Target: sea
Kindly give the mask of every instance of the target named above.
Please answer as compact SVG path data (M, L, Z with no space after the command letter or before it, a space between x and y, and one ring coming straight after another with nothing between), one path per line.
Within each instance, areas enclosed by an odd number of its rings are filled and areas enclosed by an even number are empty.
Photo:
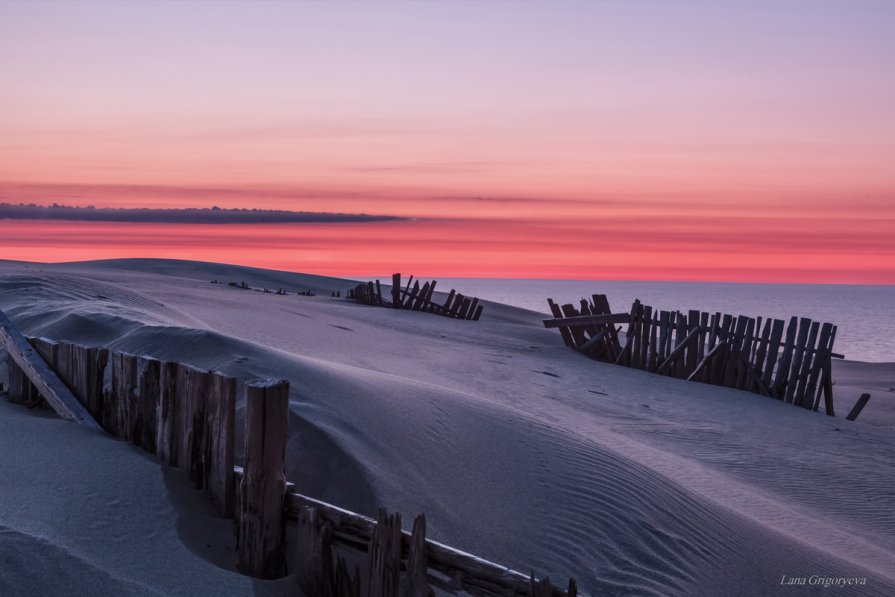
M659 282L459 278L439 278L438 290L454 288L466 295L499 302L548 314L547 297L561 304L578 301L593 294L606 294L613 312L628 312L634 299L663 310L696 310L783 319L788 321L793 315L838 325L834 350L850 360L873 362L895 362L895 286L855 285Z

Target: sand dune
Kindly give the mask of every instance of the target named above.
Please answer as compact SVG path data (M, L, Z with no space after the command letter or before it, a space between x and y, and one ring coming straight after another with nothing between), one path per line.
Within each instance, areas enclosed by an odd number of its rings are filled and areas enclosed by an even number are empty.
M557 332L543 329L539 314L489 303L480 322L455 321L426 314L365 307L327 296L351 284L343 280L214 264L152 260L53 265L0 263L0 307L29 334L103 345L222 370L244 379L278 375L292 380L288 476L304 493L368 514L381 504L410 515L427 512L432 538L522 570L532 569L556 579L574 576L587 593L657 595L762 595L779 589L782 577L867 577L867 585L835 589L838 594L894 594L895 583L895 445L892 395L882 391L895 366L848 363L836 365L842 395L867 386L878 390L859 422L849 423L734 390L689 383L589 361L562 347ZM196 532L177 532L177 512L193 512L199 505L185 506L166 470L117 441L83 434L71 425L5 406L0 420L18 430L6 453L28 437L43 440L2 475L28 479L36 491L48 478L58 493L81 477L84 486L66 502L89 528L98 514L84 505L101 500L108 529L123 529L125 511L138 515L135 531L162 535L145 543L172 549L165 578L138 563L143 556L155 564L159 554L112 552L101 531L61 522L56 510L6 507L0 517L3 553L18 545L85 572L63 581L121 592L188 592L218 583L222 592L277 591L279 584L254 583L227 570L226 537L213 538L204 552L195 542ZM323 296L275 296L208 283L211 279L245 281L253 286L314 291ZM52 467L53 449L76 453L85 464L73 473ZM28 503L21 486L5 485L3 503ZM98 474L94 465L110 449L116 468ZM796 594L822 592L820 587L787 588ZM25 578L20 559L11 564Z

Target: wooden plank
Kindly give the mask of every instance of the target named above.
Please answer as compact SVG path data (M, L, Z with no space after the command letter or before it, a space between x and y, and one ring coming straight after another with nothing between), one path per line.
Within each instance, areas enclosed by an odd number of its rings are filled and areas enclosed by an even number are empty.
M688 345L689 345L698 337L699 329L693 329L682 340L656 370L656 373L661 373L666 370L669 366L682 356Z
M734 338L733 329L736 324L735 318L728 314L721 315L721 324L718 329L719 336L718 337L719 343L725 345L726 349L720 352L711 364L711 383L715 385L724 385L725 377L731 357L733 342Z
M790 403L794 401L796 386L795 378L800 374L802 361L806 346L810 327L812 323L810 319L802 317L799 321L799 326L798 333L794 348L793 357L791 363L791 371L787 379L788 381L785 389L784 398L785 402Z
M473 297L467 314L466 319L471 320L475 319L475 314L478 309L479 305L479 300L477 297Z
M754 371L751 365L752 346L755 338L755 332L756 320L753 318L747 318L747 323L744 335L742 347L740 354L743 367L740 371L737 381L736 387L739 389L750 391L753 384Z
M838 328L834 326L831 333L828 350L829 350L825 366L825 373L822 386L825 405L825 411L828 416L835 416L834 412L832 378L832 367L831 363L832 349Z
M401 308L401 273L395 273L392 277L392 285L391 289L392 303L393 308Z
M432 298L434 294L436 285L438 280L432 280L429 287L428 291L426 294L424 304L425 302L424 308L428 310L426 306L432 303Z
M683 361L684 365L684 377L689 376L695 369L700 360L699 355L699 349L701 333L700 319L701 313L697 310L689 310L688 315L688 337L693 331L697 331L696 336L691 342L686 351L685 357Z
M461 551L430 539L426 539L426 554L429 569L455 580L458 589L477 595L524 595L529 585L529 577L519 572ZM286 510L294 517L304 507L315 507L318 516L332 524L332 537L334 542L367 552L369 542L377 523L373 519L300 494L288 493L285 502ZM402 531L402 552L407 552L412 539L410 532ZM563 591L554 591L554 597L564 595ZM241 476L241 470L237 468L235 473Z
M0 311L0 339L6 347L7 353L23 374L58 415L62 418L74 421L86 427L99 430L99 426L84 407L28 342L1 309Z
M824 369L823 382L823 393L825 405L825 411L828 416L835 416L833 404L833 393L831 373L831 362L828 356L826 365Z
M179 364L172 362L161 362L160 367L160 390L159 407L157 415L157 437L156 441L157 453L160 460L170 466L178 466L181 416L179 412L179 402L180 394L177 390Z
M237 567L244 573L261 578L279 578L285 574L283 523L283 512L286 483L284 470L289 398L289 383L284 380L256 380L246 383L245 406L245 465L240 485L237 525Z
M411 309L415 311L419 311L423 305L428 294L430 282L425 282L416 297L411 307Z
M592 294L592 301L594 308L594 314L602 314L607 315L611 314L611 309L606 294ZM609 350L609 358L615 360L621 351L621 347L617 332L614 325L608 325L610 332L608 340Z
M780 362L777 366L777 373L774 377L774 384L771 389L776 397L782 400L786 391L786 380L789 379L789 370L792 363L792 354L796 344L796 336L799 326L799 319L793 316L786 327L786 341L783 346L783 350L780 356Z
M666 310L661 310L659 314L659 330L656 347L657 367L667 358L668 351L666 347L666 344L669 333L669 312Z
M706 338L706 356L717 346L720 323L720 313L717 312L711 315ZM700 379L710 384L712 377L712 367L713 359L707 361L702 370ZM704 356L701 361L706 358Z
M811 323L807 341L805 355L804 353L799 373L799 379L795 387L794 402L797 405L809 409L813 409L814 396L807 397L807 389L812 371L812 363L816 360L818 365L822 364L827 355L815 354L814 349L817 344L820 323L815 321Z
M379 306L383 305L382 304L382 296L380 280L376 278L375 283L375 289L376 301Z
M463 294L457 293L452 306L449 316L455 318L459 317L459 312L461 308L463 303L466 299Z
M457 313L457 317L460 319L466 319L471 305L471 298L465 297L463 300L461 305Z
M187 385L187 400L185 404L186 414L184 419L185 429L182 446L185 451L187 462L185 469L196 489L204 489L206 482L205 475L206 441L205 437L206 429L206 414L207 404L212 383L211 373L207 371L190 367Z
M710 351L716 345L719 340L720 327L721 323L721 316L720 312L717 312L711 315L710 331L707 349Z
M410 293L407 297L404 303L404 308L409 310L412 309L420 292L420 287L418 279L414 284L414 285Z
M140 357L137 364L138 375L139 398L141 414L140 418L141 424L139 438L135 437L134 443L140 446L145 451L155 454L156 448L158 417L158 411L161 391L160 386L160 378L161 364L157 359L146 357Z
M108 431L115 436L127 441L132 441L135 424L134 420L139 414L137 407L137 385L136 356L115 351L111 356L111 374L110 403L111 411L107 414L111 417Z
M825 346L824 351L828 358L820 362L825 366L830 357L835 357L835 353L832 352L832 350L837 330L837 328L834 324L831 328L830 335ZM824 384L823 377L821 374L821 378L819 381L819 387L815 395L813 410L817 411L821 397L824 393Z
M14 360L10 352L6 351L6 360L8 376L8 380L7 397L10 402L17 404L24 404L29 387L29 383L23 371Z
M607 314L584 316L573 316L557 317L553 319L543 320L544 328L556 328L564 326L577 326L581 327L594 324L609 324L630 323L631 316L625 313L617 313L613 314Z
M670 365L671 375L679 378L686 379L687 375L686 357L687 349L699 338L697 333L685 344L684 349L678 358L672 361ZM679 312L677 319L675 342L678 343L687 339L690 332L689 317Z
M687 377L687 381L692 381L697 380L699 375L708 365L716 355L727 348L727 343L719 343L710 350L697 365L693 372Z
M229 518L233 514L235 495L232 473L234 462L235 426L235 411L237 382L235 378L214 371L211 375L211 392L206 405L205 452L205 491L220 515Z
M746 316L741 315L736 317L736 321L732 338L729 342L730 346L730 355L727 362L727 367L724 373L724 378L722 384L727 387L735 388L737 380L738 372L741 368L741 365L738 356L742 349L743 340L748 320Z
M294 573L298 584L304 595L329 595L333 589L331 585L331 580L326 572L326 568L332 568L331 531L329 524L318 520L316 508L304 507L298 513L295 540L296 549L295 568Z
M377 523L370 540L368 571L369 575L367 584L370 597L399 597L402 545L402 539L401 518L399 513L388 514L384 508L380 508Z
M450 311L455 295L456 290L451 289L440 311L442 315L448 315Z
M628 367L636 366L636 360L639 355L639 328L642 315L642 305L638 298L634 300L628 320L628 328L626 332L626 344L625 349L627 353L624 363ZM604 321L604 323L614 323L616 322Z
M771 389L771 396L775 395L774 389L772 381L774 379L775 367L777 364L778 355L780 347L780 341L783 336L785 321L774 319L772 323L771 332L767 349L767 355L762 378L765 385Z
M759 341L757 339L754 363L754 367L757 374L761 380L762 384L767 388L767 384L764 381L765 374L764 370L765 364L765 360L767 356L772 321L771 318L766 318L764 324Z
M104 394L103 389L106 369L109 359L109 349L90 347L84 349L82 356L86 359L85 372L86 377L84 391L87 393L83 402L96 421L102 420Z
M610 326L606 326L594 336L590 338L581 346L576 349L580 352L585 353L602 343L609 334L611 329L615 329Z
M847 421L855 421L862 411L868 402L871 397L870 393L863 393L853 407L849 413L846 418Z
M426 519L424 514L420 514L414 521L412 529L410 545L407 561L408 588L404 595L406 597L429 597L433 594L428 581L428 567L426 555Z
M811 375L809 376L807 385L805 389L805 395L803 406L813 409L816 408L816 398L818 394L818 385L820 381L824 365L829 354L829 346L830 338L832 333L833 325L829 323L824 323L821 328L817 346L821 351L815 353L812 363Z
M549 326L552 327L558 327L565 346L575 348L576 346L574 340L568 327L566 326ZM548 305L555 319L561 319L563 314L559 306L554 302L552 298L547 298ZM545 321L545 328L547 326Z
M580 301L580 305L579 314L582 316L587 316L595 314L591 311L589 302L583 298ZM583 328L587 336L588 340L598 334L601 326L594 324L590 324ZM596 358L602 350L603 346L596 346L590 355L592 358Z
M709 331L709 326L710 314L707 312L701 312L699 315L699 332L697 340L697 363L702 361L704 359L706 352L706 344Z
M644 304L642 313L640 329L639 354L637 361L638 367L645 370L648 369L648 365L650 346L650 332L652 320L652 307Z
M481 314L482 316L484 306L480 303L476 308L474 314L473 312L472 320L476 321L480 320Z
M574 327L570 327L570 332L574 341L574 345L576 348L581 346L587 341L584 332L584 326L576 326ZM578 313L572 304L565 304L561 307L563 313L567 319L579 318Z
M648 354L647 370L651 372L655 371L658 365L657 347L658 339L659 316L657 313L652 315L650 330Z
M675 345L674 339L678 324L677 320L679 313L675 311L669 312L669 327L666 336L666 343L663 349L664 357L662 361L666 360L674 349Z
M174 429L176 448L173 452L175 456L174 466L189 473L190 469L190 452L187 442L187 430L191 421L189 405L189 385L191 376L196 369L187 365L177 364L177 373L174 388L176 393L174 397L176 418Z
M411 284L413 281L413 274L408 279L406 286L402 292L401 299L401 308L406 308L405 299L409 296L411 289Z

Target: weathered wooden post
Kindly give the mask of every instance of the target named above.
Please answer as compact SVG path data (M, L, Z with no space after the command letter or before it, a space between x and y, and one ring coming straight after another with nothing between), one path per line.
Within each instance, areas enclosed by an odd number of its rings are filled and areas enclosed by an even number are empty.
M429 585L428 580L426 550L426 519L424 514L420 514L414 521L407 564L408 580L408 587L403 597L431 597L434 593Z
M8 397L9 401L17 404L22 404L26 402L30 385L23 371L14 360L11 353L7 352L8 390Z
M139 405L141 425L139 430L135 430L133 441L145 451L155 454L157 450L156 440L157 442L158 408L161 393L160 386L161 364L158 360L147 357L139 357L138 362L138 371Z
M212 373L211 394L206 404L205 459L205 491L222 516L230 517L233 512L235 491L233 477L234 452L236 379L219 373Z
M399 593L401 559L402 551L401 518L399 512L389 516L385 508L380 508L377 523L371 538L369 548L369 572L368 597L398 597Z
M123 353L115 352L112 356L112 368L111 385L113 429L108 429L110 433L127 441L134 441L134 429L141 429L141 414L139 408L139 404L137 380L137 365L135 356Z
M160 366L160 388L159 405L157 415L157 436L156 440L157 454L161 461L173 467L177 465L179 448L178 423L179 419L177 383L179 367L177 363L169 362L162 362Z
M401 273L394 273L392 279L392 289L391 289L393 308L401 308Z
M237 538L237 565L242 572L260 578L278 578L285 574L283 531L283 510L286 487L284 467L288 417L289 383L285 380L256 380L246 384L245 403L245 465L240 487Z

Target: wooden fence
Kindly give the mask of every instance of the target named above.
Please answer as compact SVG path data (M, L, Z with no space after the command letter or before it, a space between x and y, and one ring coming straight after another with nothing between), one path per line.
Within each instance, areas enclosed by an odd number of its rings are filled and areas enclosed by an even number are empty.
M436 303L433 298L437 281L433 280L420 285L419 280L413 281L413 275L409 277L406 286L402 288L401 273L395 273L392 280L391 296L388 300L382 296L380 281L361 283L348 291L347 297L363 304L378 306L390 306L394 308L426 312L449 317L467 320L480 320L484 307L480 303L478 298L465 296L451 289L443 305Z
M304 594L337 597L361 597L387 597L431 595L431 587L486 597L511 596L564 597L578 594L572 579L566 590L553 587L548 579L533 578L425 538L425 516L417 517L410 533L401 529L401 516L380 510L378 521L297 493L284 476L290 384L284 380L258 380L245 383L245 466L234 466L236 379L224 374L143 356L37 338L29 340L34 347L27 360L48 365L49 376L57 375L85 409L109 433L156 455L163 463L182 469L195 487L204 491L222 517L236 519L237 567L245 573L261 578L278 578L293 572ZM19 350L6 344L10 382L8 400L21 403L43 400L34 372L22 370ZM297 553L290 563L287 556L287 530L292 530ZM363 561L364 576L359 565L350 570L347 561Z
M837 329L833 324L792 317L788 323L778 319L740 316L691 310L687 313L655 309L636 300L628 314L611 314L606 295L593 295L592 300L581 299L579 308L572 304L558 305L548 298L548 304L555 318L543 321L547 328L559 328L564 343L595 359L689 380L740 389L768 396L817 411L822 397L826 415L834 416L831 369L831 358L843 356L832 352ZM615 324L628 323L622 344Z

